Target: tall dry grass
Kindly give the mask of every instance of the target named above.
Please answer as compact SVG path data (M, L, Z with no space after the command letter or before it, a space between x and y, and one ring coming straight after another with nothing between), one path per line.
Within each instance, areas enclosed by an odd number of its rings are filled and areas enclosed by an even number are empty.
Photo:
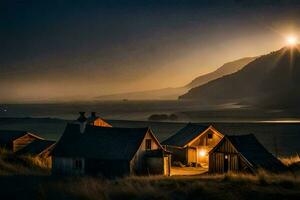
M297 175L296 170L280 174L269 173L261 170L256 174L230 173L218 175L184 176L174 176L170 177L156 176L134 176L110 180L92 177L84 177L68 178L55 184L51 183L41 190L40 195L47 200L55 192L57 199L64 199L66 196L72 199L110 200L129 199L151 199L167 200L175 199L179 200L194 199L219 200L234 200L249 199L253 200L300 199L300 175ZM283 162L288 166L299 165L299 157L294 157L288 158L284 158Z
M286 157L279 157L279 160L287 166L291 166L291 165L300 163L300 158L299 154L297 154L292 156Z
M161 200L168 199L175 199L179 200L192 199L236 200L247 199L258 200L262 199L266 200L287 199L300 199L300 177L296 177L291 174L285 174L277 175L261 171L256 175L230 173L225 175L186 176L184 177L165 177L161 176L141 177L128 177L112 180L107 180L99 178L85 177L74 177L61 180L44 185L39 191L39 196L43 199L49 199L53 198L55 193L55 199L63 199L67 197L71 199L112 200L125 199L157 199Z
M20 156L13 153L7 150L2 148L1 150L0 148L0 175L45 175L50 174L51 166L51 162L49 159L37 157L27 156Z
M0 152L0 171L5 168L5 173L16 174L16 172L27 176L0 176L1 199L37 199L57 199L55 200L70 199L109 200L139 199L148 200L169 200L173 199L178 200L198 199L213 200L236 200L247 199L263 200L300 199L300 174L289 172L282 174L274 174L264 171L260 171L255 175L239 173L231 173L219 175L183 176L174 176L170 177L156 176L133 176L107 180L99 177L68 177L40 176L40 174L45 175L49 170L49 163L43 161L36 158L12 156L10 152ZM291 166L299 163L295 157L286 165Z

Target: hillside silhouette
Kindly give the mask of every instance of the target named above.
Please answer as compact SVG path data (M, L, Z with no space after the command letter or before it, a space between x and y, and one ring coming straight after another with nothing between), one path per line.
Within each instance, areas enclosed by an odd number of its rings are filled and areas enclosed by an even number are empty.
M214 71L210 73L203 75L199 76L193 80L188 84L184 87L190 88L193 88L204 84L210 81L221 77L226 75L231 74L241 69L246 65L255 59L257 57L247 57L223 64L222 66L218 68Z
M96 97L97 100L119 100L123 99L132 100L160 100L177 99L181 95L185 94L189 89L202 85L210 81L221 77L235 72L242 68L247 64L255 59L257 57L246 57L230 62L226 63L221 66L214 71L210 73L203 75L197 77L183 87L171 88L172 87L153 90L139 91L136 92L120 93L108 95L104 95Z
M260 57L251 62L237 72L209 82L201 86L192 89L187 93L179 97L179 99L199 100L199 102L212 104L235 103L265 107L288 108L288 107L292 108L298 105L298 102L300 98L300 92L298 88L300 81L300 57L299 46L293 47L285 47L279 50Z

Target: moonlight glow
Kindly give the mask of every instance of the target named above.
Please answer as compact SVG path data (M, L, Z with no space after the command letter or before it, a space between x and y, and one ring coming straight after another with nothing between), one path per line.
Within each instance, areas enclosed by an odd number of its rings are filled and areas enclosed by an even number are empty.
M298 38L295 36L288 36L286 39L287 44L291 46L293 46L297 44L298 42Z

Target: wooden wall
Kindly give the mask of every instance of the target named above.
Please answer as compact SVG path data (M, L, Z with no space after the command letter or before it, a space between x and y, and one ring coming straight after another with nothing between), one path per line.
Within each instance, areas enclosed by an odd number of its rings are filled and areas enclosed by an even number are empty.
M145 168L144 170L145 164L144 155L146 151L146 139L150 139L152 140L151 145L151 150L156 150L160 148L160 147L149 132L147 132L142 142L133 159L131 160L130 165L131 173L133 174L137 174L144 173Z
M223 137L221 136L215 131L211 129L209 129L202 134L202 135L190 142L187 146L194 147L208 147L212 148L218 144ZM212 138L208 138L208 134L211 134L212 136ZM201 134L200 132L199 134Z
M209 157L209 172L212 173L225 173L226 167L228 170L228 172L232 171L236 172L241 171L249 171L249 169L246 162L235 149L233 145L230 142L230 141L225 138L224 138L218 146L217 148L212 151L214 152L210 152Z
M35 140L37 140L37 138L31 135L27 134L28 135L25 135L13 141L12 147L12 151L15 152L21 149L26 146L30 143Z
M196 163L201 165L202 166L207 166L209 161L208 155L203 156L199 156L199 152L204 149L207 153L208 152L212 149L222 140L223 136L223 135L219 133L215 130L213 128L209 128L203 133L199 133L199 136L187 144L186 163L187 164ZM210 138L207 136L209 135L213 136Z
M162 157L147 157L145 161L147 162L145 164L146 168L146 173L149 175L157 175L164 174L164 158Z
M109 177L126 176L130 174L129 161L123 160L105 160L93 159L75 158L53 157L52 158L52 174L65 175L87 175L102 176ZM81 160L82 164L82 168L80 169L76 169L75 166L75 160Z
M170 174L170 168L171 160L171 156L165 156L163 157L147 157L146 160L146 174L149 175L162 175L169 176Z
M165 156L164 159L164 175L166 176L170 176L171 174L171 155L167 155L169 156Z
M197 163L197 148L193 147L187 147L186 150L186 162L185 164Z
M90 175L108 177L110 178L115 177L119 177L126 176L130 175L130 162L126 160L106 160L90 159L86 159L85 162L85 173Z
M56 174L71 175L80 175L85 173L85 160L82 158L76 158L76 160L81 160L82 162L82 168L81 170L77 169L75 169L74 164L75 159L74 158L56 157L52 156L52 174Z

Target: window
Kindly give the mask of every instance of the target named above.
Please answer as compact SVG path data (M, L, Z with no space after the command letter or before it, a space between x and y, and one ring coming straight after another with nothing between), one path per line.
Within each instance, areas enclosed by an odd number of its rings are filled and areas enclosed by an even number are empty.
M207 139L212 139L213 137L213 135L210 131L210 133L208 133L207 137L209 138Z
M151 139L146 139L146 150L151 150Z
M73 164L74 169L79 170L80 170L84 167L83 166L82 160L78 159L74 160L74 164L73 162L74 166Z

